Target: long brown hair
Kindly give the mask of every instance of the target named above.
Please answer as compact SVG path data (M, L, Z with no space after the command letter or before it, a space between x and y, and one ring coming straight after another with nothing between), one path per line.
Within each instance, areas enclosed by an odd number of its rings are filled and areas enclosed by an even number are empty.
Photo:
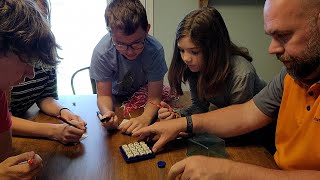
M176 31L176 38L174 48L174 52L168 74L168 77L170 85L179 95L183 94L181 87L181 82L186 83L191 76L195 76L198 77L198 86L197 84L198 95L200 99L207 99L214 94L214 92L218 91L230 73L232 56L239 55L251 62L252 58L249 54L247 49L238 47L231 40L227 28L221 15L214 7L206 7L201 9L190 12L179 24ZM203 64L199 72L195 73L190 71L186 64L182 60L179 49L177 45L180 39L187 36L190 37L193 43L201 49L203 56Z

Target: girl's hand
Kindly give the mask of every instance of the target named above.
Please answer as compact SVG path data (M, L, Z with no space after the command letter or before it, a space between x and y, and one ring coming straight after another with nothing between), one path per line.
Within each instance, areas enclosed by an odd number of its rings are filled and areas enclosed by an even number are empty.
M161 108L158 111L158 118L161 120L159 121L164 120L168 120L176 118L175 113L171 107L166 103L162 101L160 103Z

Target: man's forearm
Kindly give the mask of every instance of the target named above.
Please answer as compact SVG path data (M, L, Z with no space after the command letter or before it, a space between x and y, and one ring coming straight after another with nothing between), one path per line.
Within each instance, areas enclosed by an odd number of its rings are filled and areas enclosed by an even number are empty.
M220 137L230 137L239 135L247 133L254 130L262 127L271 122L272 119L263 114L255 105L253 101L250 101L244 104L234 105L206 113L198 114L192 116L193 120L193 132L203 133L204 132L214 134Z

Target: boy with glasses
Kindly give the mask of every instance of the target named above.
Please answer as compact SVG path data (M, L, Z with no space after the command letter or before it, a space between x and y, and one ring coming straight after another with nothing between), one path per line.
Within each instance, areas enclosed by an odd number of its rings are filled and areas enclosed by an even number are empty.
M114 128L118 126L118 119L113 110L114 100L120 101L126 99L136 92L142 87L147 85L148 89L148 102L158 103L161 101L163 85L163 77L167 71L167 67L165 61L163 48L157 40L148 34L150 27L147 18L145 9L139 0L112 0L106 9L105 16L107 27L110 33L105 35L96 46L93 52L90 71L91 78L96 80L97 84L98 106L104 117L111 117L108 122L102 123L105 128ZM131 133L141 128L149 125L154 117L157 113L158 108L150 103L147 103L144 111L142 115L131 119L125 125L121 127L121 131L125 133Z
M144 48L144 44L145 38L143 41L139 41L128 45L124 44L118 44L114 42L113 43L113 44L117 50L122 51L127 51L129 47L130 48L134 50L139 50Z

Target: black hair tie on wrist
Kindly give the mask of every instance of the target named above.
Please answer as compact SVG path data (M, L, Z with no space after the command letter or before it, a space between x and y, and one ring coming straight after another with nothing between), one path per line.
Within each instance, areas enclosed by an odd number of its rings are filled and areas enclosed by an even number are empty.
M193 129L193 125L192 118L191 116L185 116L187 121L187 130L185 131L189 134L192 134Z
M65 109L69 110L70 112L70 109L64 107L60 109L59 112L60 117L61 115L61 111Z

